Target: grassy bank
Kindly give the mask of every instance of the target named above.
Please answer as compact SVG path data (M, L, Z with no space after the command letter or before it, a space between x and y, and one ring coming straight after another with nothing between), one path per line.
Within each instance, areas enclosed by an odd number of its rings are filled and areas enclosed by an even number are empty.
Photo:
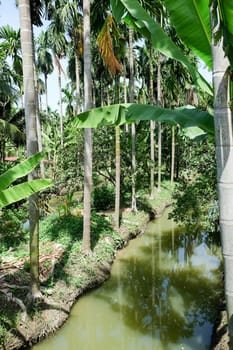
M149 212L155 215L161 212L170 201L171 193L166 184L162 189L161 193L157 195L154 201L149 200L145 194L141 193L138 199L138 212L133 214L129 208L121 209L121 225L119 233L113 230L113 221L114 213L110 210L106 212L93 213L92 217L91 238L92 253L86 256L81 253L82 229L82 210L78 207L72 207L72 210L64 211L60 210L56 214L45 217L40 224L40 278L43 297L37 304L31 305L29 298L29 282L30 284L28 242L24 240L15 248L1 254L1 273L0 306L1 310L0 323L0 349L17 349L37 342L54 332L63 324L68 317L72 306L80 295L89 289L97 287L108 278L113 260L118 250L125 246L129 240L143 232L149 219Z

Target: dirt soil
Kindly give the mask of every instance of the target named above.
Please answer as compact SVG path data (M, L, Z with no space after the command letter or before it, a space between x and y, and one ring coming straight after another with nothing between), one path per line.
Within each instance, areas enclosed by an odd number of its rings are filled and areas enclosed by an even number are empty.
M69 316L70 310L78 298L85 292L102 284L109 276L112 263L116 254L110 254L107 260L93 264L90 256L91 273L88 276L87 282L80 288L72 286L63 279L58 281L49 288L42 285L52 276L57 265L62 261L63 253L62 246L51 242L50 246L46 247L50 254L43 254L40 258L40 277L41 281L43 298L39 299L33 307L30 306L29 294L29 290L28 286L30 282L29 272L25 272L25 259L18 259L17 261L3 264L0 267L0 308L4 314L11 312L14 316L11 323L5 322L4 327L9 330L3 344L1 336L1 327L0 330L0 350L14 350L29 347L53 333L62 326ZM225 310L221 310L213 334L211 350L224 350L229 349L229 339L227 333L227 320ZM88 272L84 270L74 258L72 271L66 271L67 274L72 273L73 278L79 279L86 278ZM132 233L125 229L121 232L124 239L124 246L130 240L143 232L146 224L145 222L142 229ZM0 321L4 323L4 320L0 317ZM19 309L21 311L19 317Z

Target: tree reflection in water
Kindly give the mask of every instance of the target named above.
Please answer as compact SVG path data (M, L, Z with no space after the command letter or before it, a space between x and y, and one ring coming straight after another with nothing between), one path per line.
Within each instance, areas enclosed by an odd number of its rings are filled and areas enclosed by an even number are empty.
M143 334L147 334L160 340L165 347L170 343L178 343L182 340L193 336L196 327L202 327L206 322L213 323L216 316L218 301L222 292L221 283L221 262L217 255L213 256L213 251L217 252L216 243L213 249L213 237L209 234L203 232L194 234L187 233L180 230L174 230L174 224L171 230L162 233L160 225L157 221L155 233L152 225L144 237L145 243L120 259L121 263L121 277L117 279L113 275L105 287L109 292L121 288L124 294L124 299L111 301L110 293L105 293L99 298L104 298L110 302L115 312L120 312L123 320L128 327L135 329Z

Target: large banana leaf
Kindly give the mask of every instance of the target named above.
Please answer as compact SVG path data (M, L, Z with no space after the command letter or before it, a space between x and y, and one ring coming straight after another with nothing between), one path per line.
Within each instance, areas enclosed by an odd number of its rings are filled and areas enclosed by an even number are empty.
M179 47L175 45L159 24L155 22L143 8L137 0L111 0L111 3L114 16L119 20L121 15L123 16L124 21L135 28L139 32L145 37L152 42L153 47L160 52L168 57L175 59L180 62L187 67L195 83L201 87L204 90L210 94L212 94L212 90L210 86L197 70L190 62Z
M195 54L203 60L209 69L212 69L211 39L210 13L209 6L209 0L175 0L164 0L165 5L169 13L172 24L174 25L179 35L188 47L192 49Z
M229 59L231 66L232 70L233 68L233 17L233 1L231 0L218 0L218 4L220 13L222 30L223 34L224 41L223 44L225 52Z
M212 115L205 111L199 110L190 106L181 107L174 109L161 108L161 107L149 105L132 104L128 107L127 112L127 121L154 120L160 122L167 122L173 124L177 124L184 128L198 127L205 132L209 134L214 134L214 120Z
M44 155L41 151L21 163L13 167L1 175L0 176L0 191L4 190L16 180L30 173L40 162L43 159Z
M230 34L231 33L233 36L233 1L231 0L219 0L219 3L222 10L223 20L226 25L227 28Z
M213 116L207 112L188 107L181 107L173 110L150 105L134 104L119 104L96 108L77 115L72 122L74 127L85 128L94 128L102 126L112 126L144 120L152 120L177 124L184 128L191 128L195 127L195 136L198 136L197 128L199 128L199 132L200 136L203 132L210 134L214 134L214 123Z
M28 197L29 196L48 187L52 185L52 180L48 179L37 179L35 180L34 180L17 185L14 186L1 191L0 192L0 208L2 208L8 205Z
M79 114L72 121L72 123L74 127L83 128L96 128L102 126L107 126L120 125L126 123L126 108L131 104L114 104L116 105L112 105L103 107L95 108Z

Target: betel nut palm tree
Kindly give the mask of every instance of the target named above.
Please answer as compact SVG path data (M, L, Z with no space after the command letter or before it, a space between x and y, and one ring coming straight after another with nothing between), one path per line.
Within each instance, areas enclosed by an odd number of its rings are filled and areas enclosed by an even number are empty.
M24 94L25 117L26 127L26 143L27 157L35 155L38 151L37 121L36 118L36 98L34 78L34 63L31 16L30 7L30 0L19 0L18 3L19 7L20 25L21 46L22 50L23 70ZM29 212L30 234L30 261L31 283L31 289L32 299L36 299L41 297L39 282L39 212L37 202L38 197L36 193L29 197ZM31 180L37 176L35 171L29 174L29 180Z
M91 241L90 237L91 225L91 204L92 182L92 128L85 128L84 133L84 206L83 229L83 233L82 250L88 253L91 249ZM91 38L90 15L90 0L83 0L83 32L84 54L84 110L88 110L92 108L92 89L91 66L91 44L90 40Z
M107 68L111 76L115 78L115 102L119 104L119 78L118 73L122 73L122 66L115 55L113 41L112 36L118 34L115 21L112 15L108 14L103 26L100 31L97 38L97 42L99 49L100 53ZM114 221L116 230L119 230L120 222L120 201L121 181L120 177L121 173L120 164L121 160L120 158L121 154L120 143L120 127L116 125L115 130L115 167L116 171L115 180L115 214Z

